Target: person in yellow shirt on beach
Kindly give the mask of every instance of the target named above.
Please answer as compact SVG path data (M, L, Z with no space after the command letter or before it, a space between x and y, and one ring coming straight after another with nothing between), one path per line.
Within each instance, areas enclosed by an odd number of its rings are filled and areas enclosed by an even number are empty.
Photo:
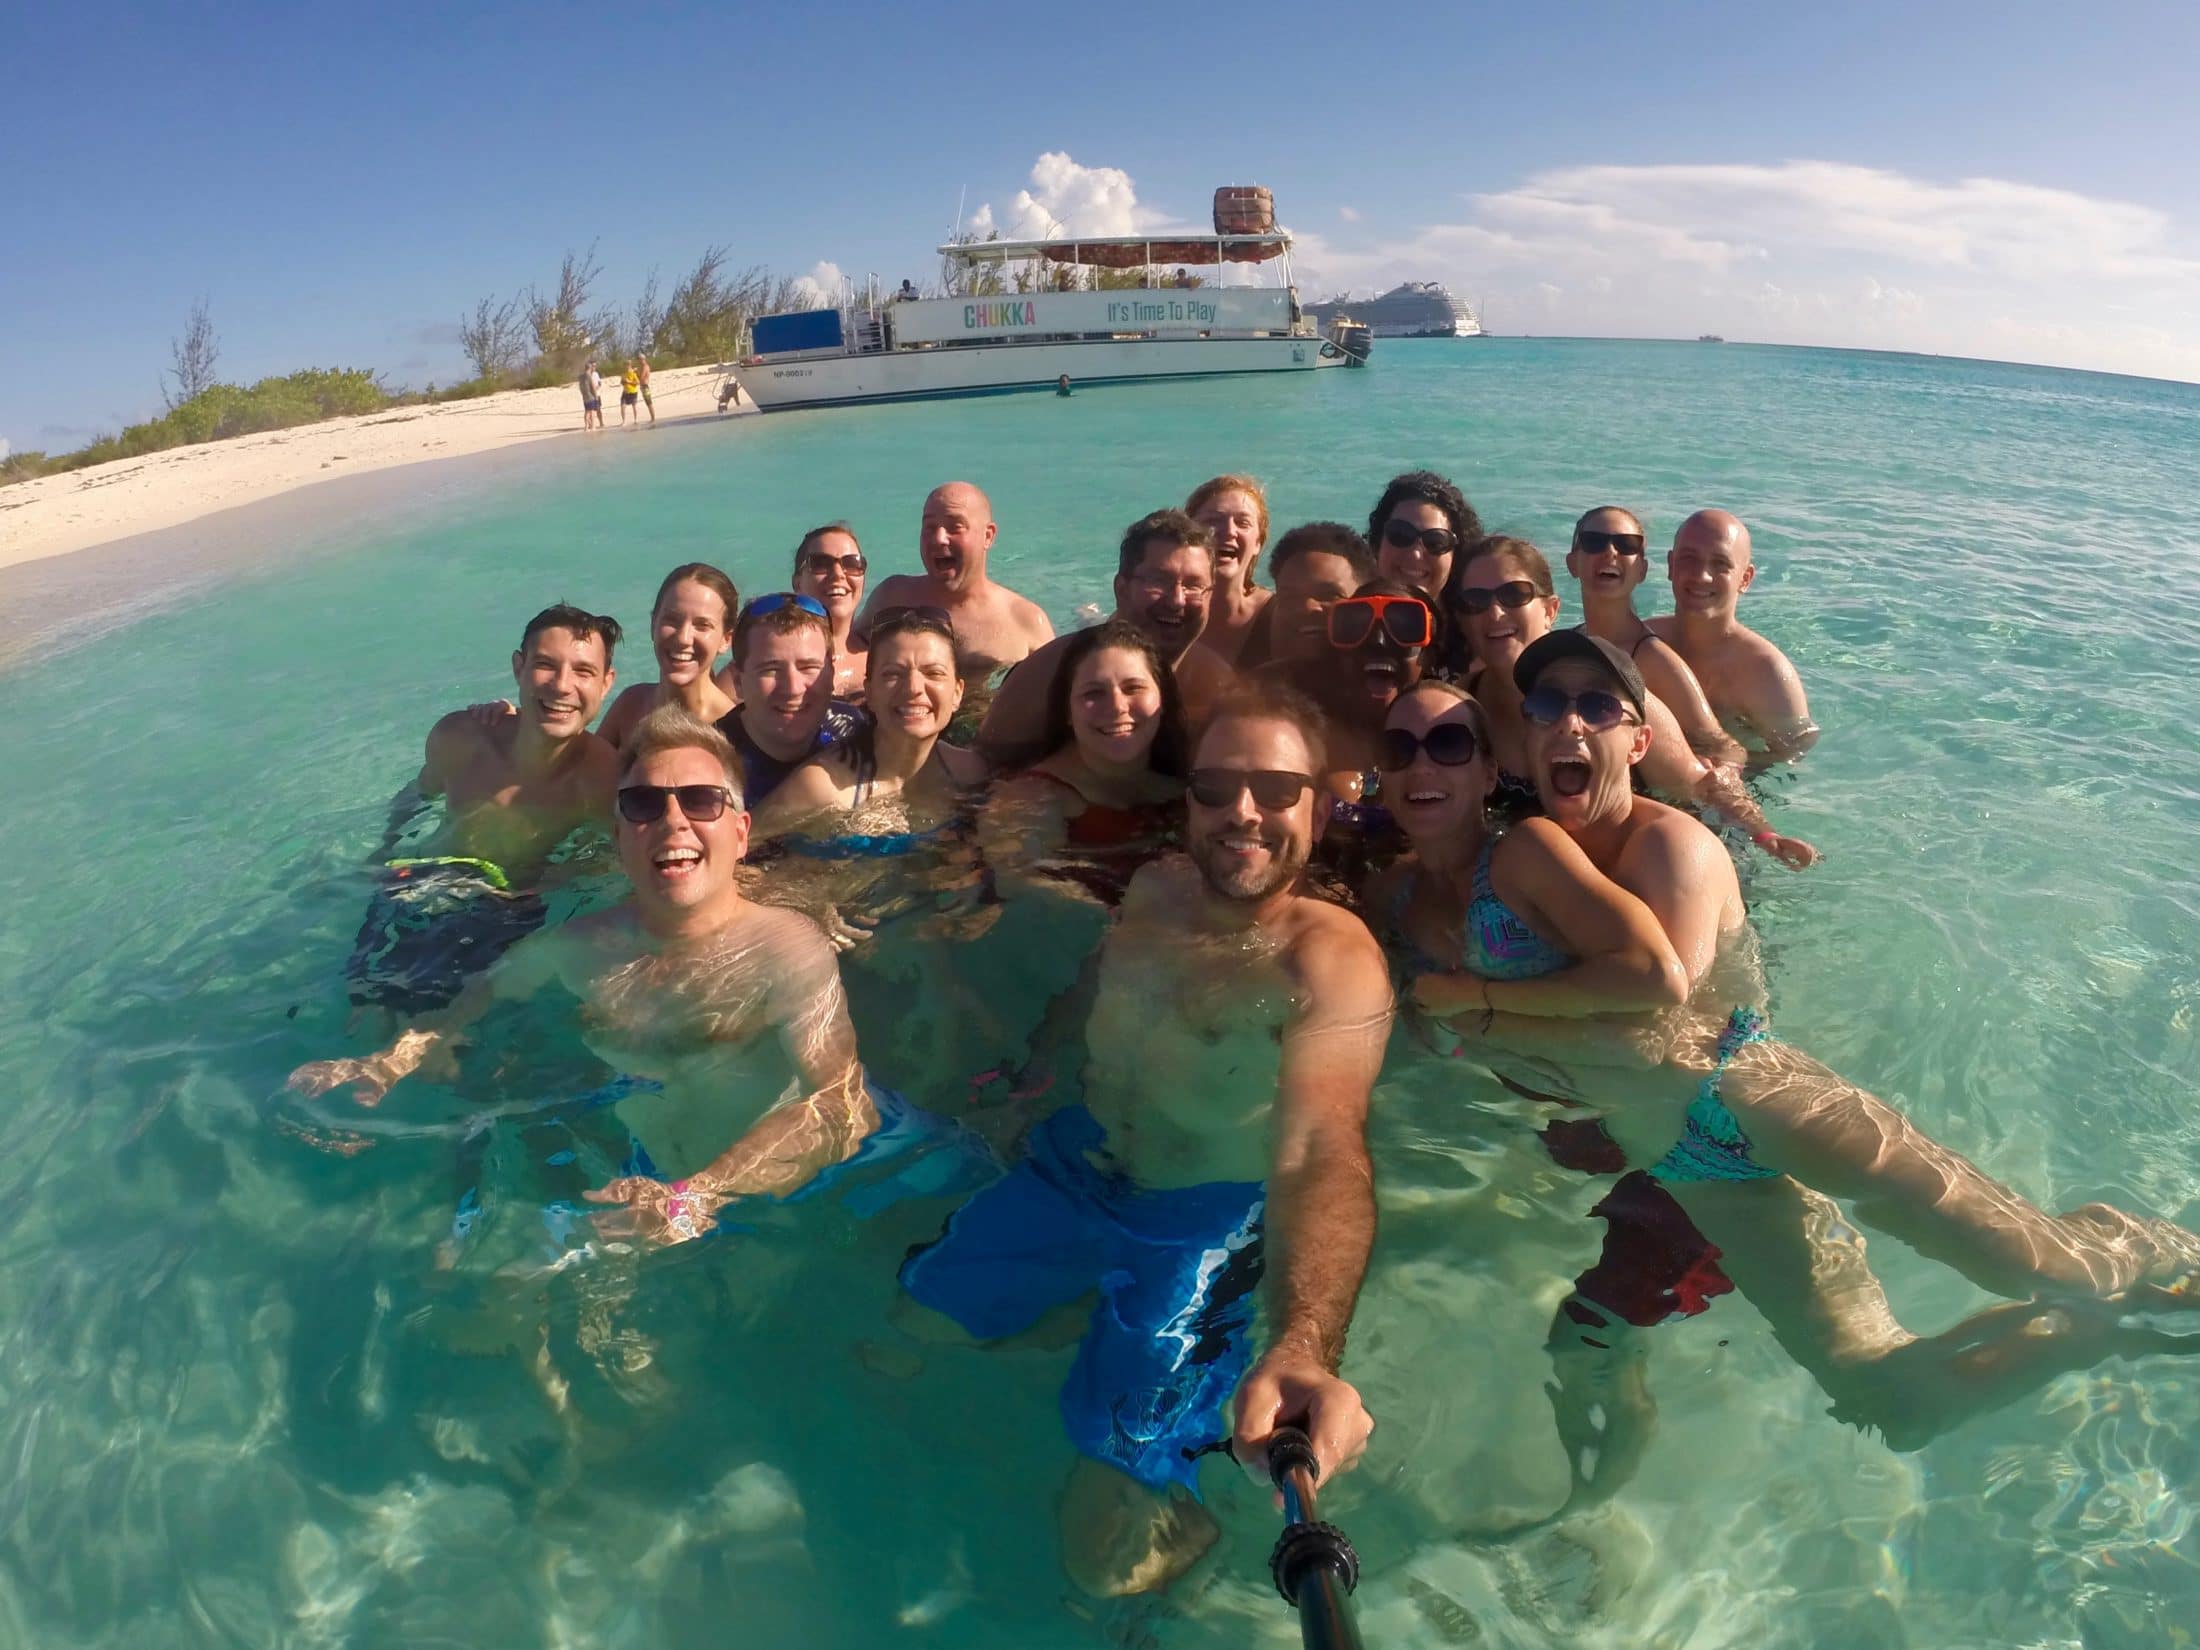
M621 381L621 414L622 428L627 426L630 412L633 417L634 427L640 428L639 398L641 382L634 360L629 358L625 364Z

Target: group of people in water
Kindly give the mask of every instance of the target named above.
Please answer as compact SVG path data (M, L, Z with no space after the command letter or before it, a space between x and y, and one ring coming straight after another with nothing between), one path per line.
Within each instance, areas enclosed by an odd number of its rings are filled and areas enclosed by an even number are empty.
M1562 559L1580 600L1572 629L1547 556L1525 539L1489 532L1453 482L1422 470L1389 481L1365 525L1310 521L1273 536L1259 483L1220 475L1122 533L1109 616L1069 635L988 571L998 527L980 489L952 481L923 501L917 569L880 580L844 521L803 535L785 588L744 600L719 568L691 562L666 574L649 619L658 678L612 695L619 623L561 602L531 619L512 658L514 699L444 716L397 812L350 970L353 1000L393 1011L395 1039L375 1053L300 1067L297 1088L375 1102L498 1003L562 987L598 1055L643 1080L617 1108L646 1168L591 1191L606 1235L669 1244L710 1235L728 1203L801 1190L886 1142L976 1130L990 1166L900 1274L907 1296L982 1342L1018 1335L1053 1310L1098 1297L1061 1401L1079 1463L1061 1503L1068 1569L1100 1596L1162 1587L1213 1541L1195 1470L1219 1439L1256 1470L1278 1425L1304 1427L1326 1477L1356 1461L1375 1424L1343 1372L1347 1332L1376 1231L1367 1108L1401 1014L1415 1042L1548 1105L1542 1145L1561 1166L1608 1178L1605 1248L1553 1321L1554 1405L1575 1481L1561 1515L1610 1495L1631 1473L1652 1425L1640 1334L1739 1290L1848 1418L1907 1448L2070 1367L2181 1344L2152 1315L2185 1303L2200 1237L2102 1204L2051 1215L1920 1133L1891 1106L1772 1036L1739 870L1756 853L1801 870L1818 852L1767 819L1749 781L1818 739L1798 671L1737 612L1757 572L1748 528L1721 509L1689 515L1664 555L1673 611L1637 612L1653 558L1645 522L1613 505L1581 515ZM967 900L1062 899L1109 914L1095 955L1029 1034L1023 1064L951 1101L901 1098L868 1074L839 973L879 869L947 866ZM1899 1325L1838 1202L2009 1301L1930 1338ZM632 893L613 907L547 927L542 885L568 836L607 826ZM397 856L406 824L433 798L444 820L432 843Z

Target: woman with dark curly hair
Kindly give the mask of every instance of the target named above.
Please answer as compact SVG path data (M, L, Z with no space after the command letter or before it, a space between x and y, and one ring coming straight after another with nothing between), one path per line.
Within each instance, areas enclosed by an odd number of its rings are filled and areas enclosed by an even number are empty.
M1412 585L1432 598L1444 588L1459 550L1483 536L1482 522L1459 488L1446 477L1424 470L1399 474L1388 483L1369 518L1368 543L1377 553L1379 574Z

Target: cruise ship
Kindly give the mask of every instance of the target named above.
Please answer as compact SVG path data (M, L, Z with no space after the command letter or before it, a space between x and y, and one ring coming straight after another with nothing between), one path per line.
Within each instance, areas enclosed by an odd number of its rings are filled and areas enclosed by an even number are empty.
M1363 300L1340 297L1307 308L1318 326L1327 327L1336 317L1345 316L1368 327L1375 338L1481 337L1483 329L1470 304L1435 282L1407 282L1378 297Z

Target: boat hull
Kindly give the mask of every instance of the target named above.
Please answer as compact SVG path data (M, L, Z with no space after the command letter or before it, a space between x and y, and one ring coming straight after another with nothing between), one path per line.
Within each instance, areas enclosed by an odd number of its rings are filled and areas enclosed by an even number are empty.
M1066 373L1073 385L1304 370L1348 364L1313 335L1255 338L1139 338L900 350L742 363L733 370L742 390L762 412L1049 389Z

